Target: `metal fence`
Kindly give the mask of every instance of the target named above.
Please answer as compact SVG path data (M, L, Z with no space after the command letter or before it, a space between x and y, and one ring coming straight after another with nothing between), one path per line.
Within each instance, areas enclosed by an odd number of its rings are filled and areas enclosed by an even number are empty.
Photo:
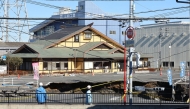
M63 104L86 104L86 94L78 93L73 93L69 94L63 93L47 93L47 97L45 105L46 104L50 104L54 103L54 104L58 103ZM155 104L159 105L166 104L187 104L186 101L173 101L170 99L164 99L164 97L157 96L154 94L151 94L147 95L133 95L132 105L139 104ZM9 103L7 104L14 103L37 103L37 101L35 95L37 94L33 93L22 93L18 94L12 93L5 93L7 94L2 94L0 97L0 103ZM124 94L108 94L92 93L92 104L109 104L122 105L124 104L123 95ZM129 96L127 93L126 98L126 103L129 104Z

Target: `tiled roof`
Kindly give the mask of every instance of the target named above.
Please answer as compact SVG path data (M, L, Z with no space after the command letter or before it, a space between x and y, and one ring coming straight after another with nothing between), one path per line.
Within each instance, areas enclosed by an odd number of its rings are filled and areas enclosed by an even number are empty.
M48 46L56 42L58 40L54 39L56 40L36 40L36 41L31 43L31 44L35 44L44 45L44 47Z
M78 50L81 51L85 52L91 49L93 49L93 48L98 46L104 42L89 42L79 47Z
M0 42L0 47L19 47L29 42Z
M75 27L71 27L63 28L47 36L42 39L46 40L57 39L60 39L66 36L68 36L68 35L73 33L85 27L86 26L77 26Z
M108 53L112 53L118 50L118 48L115 48L108 50Z

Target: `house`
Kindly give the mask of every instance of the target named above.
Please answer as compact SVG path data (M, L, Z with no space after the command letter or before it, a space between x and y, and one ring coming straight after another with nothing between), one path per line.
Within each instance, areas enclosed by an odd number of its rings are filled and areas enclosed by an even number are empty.
M100 32L92 27L92 23L91 25L63 28L47 36L42 39L29 44L25 44L9 55L14 58L15 56L23 58L23 63L18 70L25 70L32 71L32 62L39 62L39 72L42 73L68 72L75 72L88 73L86 72L103 73L114 72L119 71L123 69L123 64L124 50L123 46L118 43Z
M6 54L11 53L13 52L21 46L26 43L29 43L27 42L1 42L0 40L0 56L2 56Z

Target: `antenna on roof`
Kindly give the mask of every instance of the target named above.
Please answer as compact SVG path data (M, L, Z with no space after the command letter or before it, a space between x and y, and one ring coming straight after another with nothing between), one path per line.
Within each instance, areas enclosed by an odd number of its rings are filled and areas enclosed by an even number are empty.
M93 24L93 22L89 24L86 26L90 26L90 28Z

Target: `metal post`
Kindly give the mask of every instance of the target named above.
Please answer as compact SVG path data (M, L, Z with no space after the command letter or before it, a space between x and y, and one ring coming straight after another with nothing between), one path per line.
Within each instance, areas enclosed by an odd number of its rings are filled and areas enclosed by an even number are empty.
M170 42L169 49L169 69L171 69L171 61L170 63L171 59L171 44Z
M129 51L130 55L129 54L130 58L129 56L130 59L129 62L130 60L129 65L129 75L130 83L129 81L130 85L130 89L129 94L130 92L129 102L131 106L132 104L133 97L132 94L132 90L133 92L132 87L133 82L132 77L133 73L132 75L132 59L133 55L132 51L134 51L132 49L134 48L130 47L130 53Z
M9 61L10 57L8 60L8 70L7 68L8 72L8 77L9 75ZM9 57L9 52L8 55Z
M8 29L9 24L8 26L8 20L7 18L6 21L6 42L9 42ZM7 0L6 9L6 16L8 19L9 16L9 0Z
M162 75L162 70L161 65L162 67L161 63L162 65L161 58L161 36L162 38L161 30L162 30L160 26L160 30L159 41L159 63L160 75Z
M124 95L125 93L124 100L124 106L126 103L126 46L124 49Z
M124 36L124 42L125 40L124 45L124 99L123 97L124 101L124 105L126 105L126 98L127 94L125 93L127 92L126 89L126 77L127 79L126 70L126 36Z
M129 90L130 95L129 100L129 104L132 105L132 56L131 52L132 48L130 46L129 58L130 58L129 62L130 60L129 65L129 70L130 68L129 72L129 76L130 82L129 81L130 85L130 92ZM130 4L129 8L130 6L130 14L129 19L130 17L129 26L131 26L132 28L133 24L133 20L131 20L133 17L133 12L134 8L133 10L134 6L134 0L130 0L129 6Z

